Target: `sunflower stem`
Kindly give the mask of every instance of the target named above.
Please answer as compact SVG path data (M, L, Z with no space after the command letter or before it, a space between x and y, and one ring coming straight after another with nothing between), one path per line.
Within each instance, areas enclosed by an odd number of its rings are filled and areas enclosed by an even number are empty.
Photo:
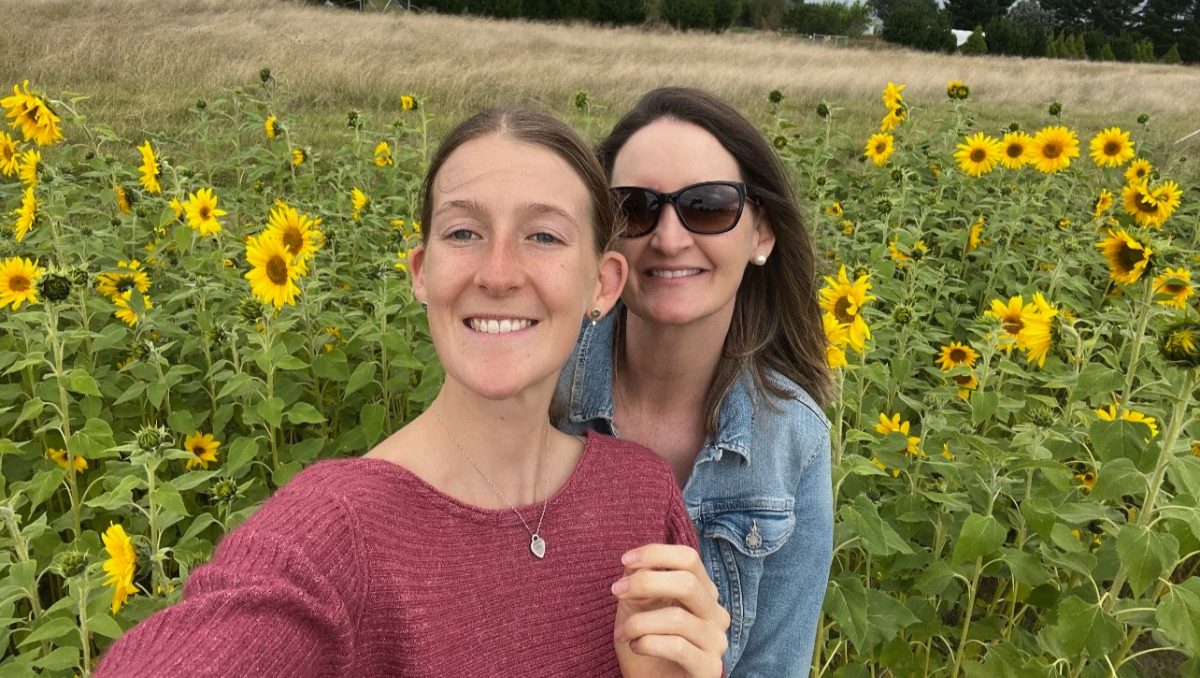
M1144 284L1144 292L1138 308L1139 319L1136 331L1132 338L1130 357L1127 369L1125 382L1121 399L1121 405L1128 405L1130 397L1132 393L1141 345L1143 341L1152 307L1153 287L1151 278L1146 276Z
M87 601L90 591L90 582L86 566L80 578L78 599L79 615L79 628L83 658L83 676L89 676L92 668L92 659L91 636L88 626Z
M68 491L71 504L72 524L76 540L81 536L81 511L75 465L75 457L69 441L72 435L69 412L70 399L66 387L66 377L64 369L64 341L58 331L59 314L54 304L47 304L47 330L52 348L54 361L53 365L59 398L60 433L66 452L66 472Z

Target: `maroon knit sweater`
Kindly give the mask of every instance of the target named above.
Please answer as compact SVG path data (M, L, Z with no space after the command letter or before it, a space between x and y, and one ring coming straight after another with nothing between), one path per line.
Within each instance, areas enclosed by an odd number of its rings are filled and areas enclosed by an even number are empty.
M530 536L512 511L476 508L445 495L400 466L377 459L326 460L304 470L276 493L246 523L222 539L210 563L193 571L180 602L135 626L109 649L94 676L233 676L237 677L372 676L619 676L612 636L617 604L608 587L623 574L622 553L651 542L698 545L669 466L638 444L589 433L582 458L566 483L550 500L541 533L547 545L544 561L529 553ZM519 507L529 525L535 527L542 504Z

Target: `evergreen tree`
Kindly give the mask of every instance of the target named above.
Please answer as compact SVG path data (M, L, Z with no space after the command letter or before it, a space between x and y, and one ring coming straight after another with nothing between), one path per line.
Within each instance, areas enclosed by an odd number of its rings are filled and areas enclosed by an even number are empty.
M1099 52L1099 60L1104 61L1115 61L1116 57L1110 44L1105 42Z
M1177 64L1181 63L1181 56L1177 44L1172 44L1166 53L1161 57L1160 62L1167 64Z
M975 55L982 55L988 53L988 47L983 32L982 26L976 25L971 34L959 50L964 54Z
M939 10L932 0L904 0L893 6L884 22L882 37L887 41L928 51L938 51L951 52L958 46L950 28L949 19L945 12Z
M952 28L967 30L984 25L996 17L1004 15L1010 4L1009 0L946 0L943 7L949 14Z

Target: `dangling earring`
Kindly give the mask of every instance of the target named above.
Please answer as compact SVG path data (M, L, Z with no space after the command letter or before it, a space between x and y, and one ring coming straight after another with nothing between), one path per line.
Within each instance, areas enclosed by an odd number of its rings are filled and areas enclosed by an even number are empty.
M758 266L764 266L767 260L767 255L759 254L754 257L753 263Z
M603 314L599 308L593 308L590 313L591 326L595 326Z

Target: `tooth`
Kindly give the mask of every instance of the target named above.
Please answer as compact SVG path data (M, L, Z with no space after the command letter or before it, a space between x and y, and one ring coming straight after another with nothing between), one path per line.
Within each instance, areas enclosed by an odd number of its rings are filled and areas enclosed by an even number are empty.
M507 333L512 331L512 321L507 319L499 321L499 333Z
M487 332L493 334L498 334L500 330L499 322L493 319L487 321Z

